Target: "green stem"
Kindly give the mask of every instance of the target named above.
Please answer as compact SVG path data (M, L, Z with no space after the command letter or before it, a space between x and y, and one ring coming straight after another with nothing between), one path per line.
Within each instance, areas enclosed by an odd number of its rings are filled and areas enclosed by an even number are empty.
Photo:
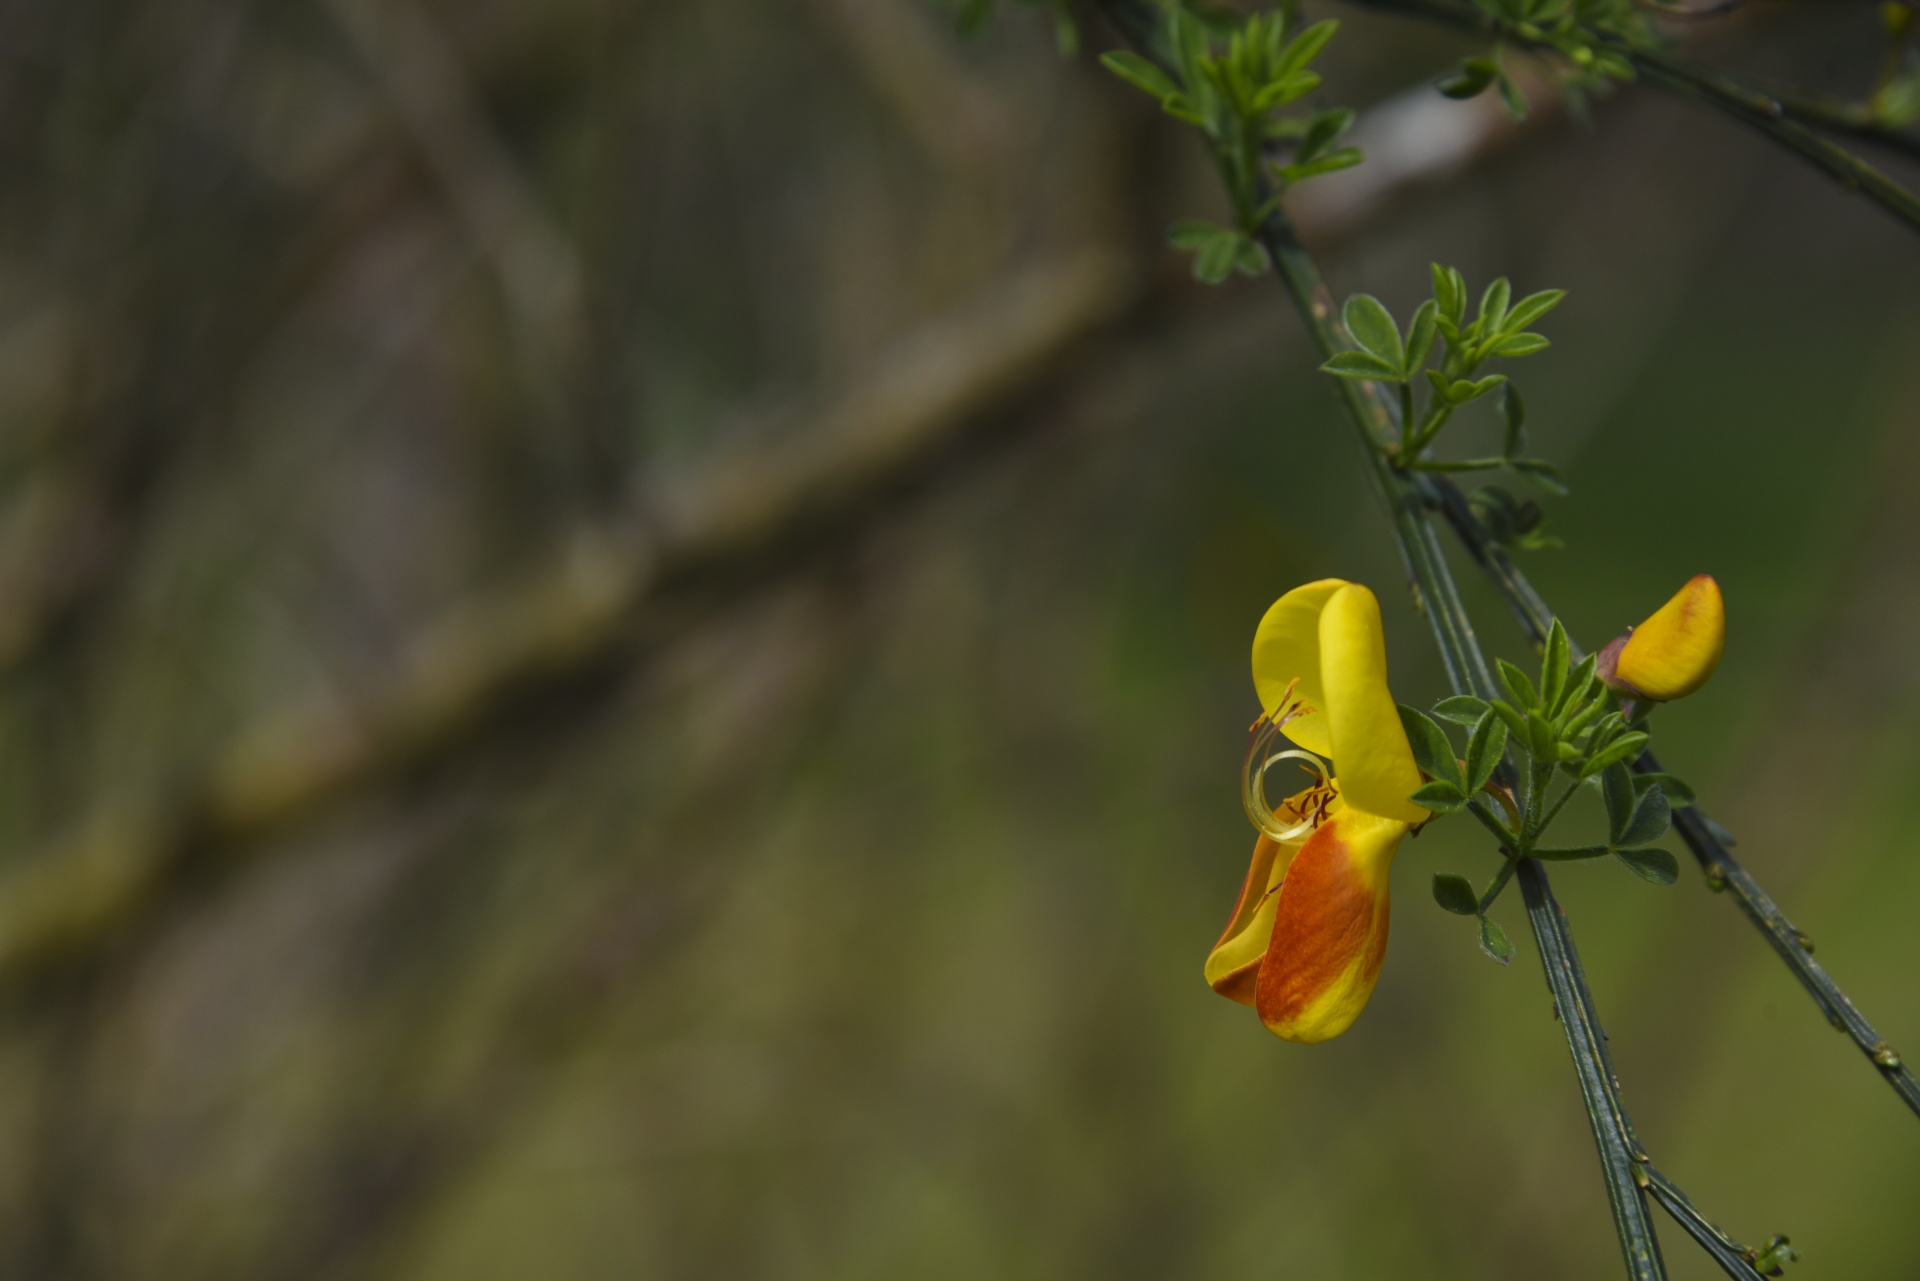
M1764 1275L1755 1267L1753 1252L1703 1216L1670 1180L1650 1164L1642 1164L1645 1191L1730 1275L1743 1281L1765 1281Z
M1544 795L1552 779L1554 767L1551 762L1531 761L1528 772L1528 786L1521 835L1523 853L1536 843L1545 826L1541 818Z
M1664 1278L1664 1265L1642 1191L1647 1158L1618 1099L1617 1081L1564 913L1553 896L1543 867L1534 859L1523 859L1519 869L1522 892L1556 1010L1565 1031L1603 1167L1608 1173L1607 1188L1617 1233L1624 1247L1628 1276L1636 1281Z
M1516 871L1520 861L1518 857L1509 852L1500 870L1479 900L1477 905L1479 914L1483 916L1496 900Z
M1866 105L1842 103L1789 95L1774 95L1774 100L1789 118L1807 125L1828 130L1869 144L1882 146L1911 158L1920 159L1920 136L1882 124Z
M1511 850L1519 845L1518 836L1494 815L1484 803L1476 797L1468 805L1467 810L1491 832L1505 849Z
M1570 784L1546 810L1541 820L1540 829L1542 833L1552 824L1566 804L1579 790L1581 783L1576 782Z

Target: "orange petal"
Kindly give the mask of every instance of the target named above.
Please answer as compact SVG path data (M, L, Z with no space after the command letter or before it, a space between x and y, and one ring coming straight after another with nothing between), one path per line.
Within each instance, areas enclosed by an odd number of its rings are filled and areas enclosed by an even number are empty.
M1311 836L1292 861L1281 889L1270 940L1258 972L1254 1003L1263 1023L1283 1040L1318 1043L1343 1033L1359 1015L1370 996L1384 959L1389 921L1388 875L1392 858L1408 828L1407 823L1341 808Z

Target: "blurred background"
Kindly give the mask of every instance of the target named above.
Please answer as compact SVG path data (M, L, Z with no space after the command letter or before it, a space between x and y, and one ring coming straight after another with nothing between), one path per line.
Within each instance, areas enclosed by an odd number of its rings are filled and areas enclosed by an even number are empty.
M1280 1043L1199 977L1251 848L1236 781L1253 702L1245 649L1263 607L1296 582L1338 574L1380 589L1401 700L1437 699L1444 682L1335 402L1272 279L1200 288L1161 237L1171 218L1225 213L1194 139L1092 63L1112 35L1091 20L1068 58L1045 11L1009 5L971 37L932 0L3 0L0 36L0 1277L227 1278L1614 1278L1620 1269L1592 1144L1517 898L1495 909L1522 951L1502 970L1427 895L1433 871L1489 875L1495 855L1467 824L1440 824L1401 851L1394 939L1374 1002L1350 1035L1314 1049ZM1724 584L1733 630L1719 678L1660 718L1662 754L1742 842L1738 851L1893 1045L1920 1050L1917 653L1920 649L1920 238L1736 124L1645 88L1614 94L1585 127L1546 106L1523 128L1422 88L1470 48L1447 32L1323 1L1347 25L1325 60L1327 100L1361 106L1370 164L1302 190L1300 216L1338 292L1375 291L1404 316L1425 293L1428 261L1571 292L1523 376L1538 450L1575 484L1548 512L1566 547L1524 561L1579 640L1597 646L1702 571ZM1643 1140L1708 1215L1747 1241L1790 1233L1810 1278L1920 1276L1920 1147L1911 1117L1687 860L1679 886L1659 890L1610 865L1557 871ZM1694 54L1770 82L1859 97L1883 57L1875 4L1756 2L1678 31ZM1499 601L1465 580L1488 648L1530 661ZM1717 1275L1669 1225L1673 1276Z

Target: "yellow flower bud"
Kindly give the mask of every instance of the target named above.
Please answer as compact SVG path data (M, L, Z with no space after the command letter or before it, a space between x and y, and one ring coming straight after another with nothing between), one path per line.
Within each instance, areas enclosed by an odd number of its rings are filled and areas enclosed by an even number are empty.
M1611 642L1597 657L1596 671L1611 689L1631 699L1665 703L1689 695L1705 684L1719 665L1725 642L1725 608L1719 585L1710 575L1697 575L1643 624Z

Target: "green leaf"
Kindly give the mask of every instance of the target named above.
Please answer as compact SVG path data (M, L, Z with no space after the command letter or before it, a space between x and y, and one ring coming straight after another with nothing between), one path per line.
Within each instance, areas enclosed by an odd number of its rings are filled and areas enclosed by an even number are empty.
M1168 232L1168 242L1177 249L1192 252L1200 250L1217 237L1233 234L1230 230L1207 221L1198 219L1183 219L1173 223Z
M1622 846L1643 845L1664 835L1670 825L1670 808L1664 793L1657 787L1640 794L1632 816L1625 830L1615 843Z
M1492 709L1507 727L1511 737L1525 743L1527 739L1527 724L1524 714L1503 701L1496 701L1491 704Z
M1337 149L1309 162L1289 164L1280 169L1281 176L1289 183L1296 183L1312 177L1353 167L1364 161L1364 153L1357 147L1345 147Z
M1436 717L1465 726L1474 726L1490 708L1486 701L1469 695L1457 695L1448 698L1435 705L1432 714Z
M1451 319L1456 325L1463 315L1465 306L1465 292L1458 273L1433 262L1430 267L1434 288L1434 296L1439 305L1441 315Z
M1553 310L1566 296L1566 290L1553 289L1536 292L1514 304L1501 327L1506 334L1518 334Z
M1562 847L1536 847L1530 852L1530 856L1545 861L1580 861L1604 856L1615 851L1611 845L1600 844L1582 846Z
M1409 378L1421 370L1426 364L1437 335L1438 304L1430 298L1417 309L1411 322L1406 345L1405 373Z
M1295 157L1297 162L1310 162L1318 157L1352 126L1356 113L1350 108L1335 108L1316 113L1303 135Z
M1454 74L1438 82L1437 87L1444 96L1457 99L1467 99L1477 96L1492 84L1498 72L1496 65L1488 58L1469 58L1464 60Z
M1506 465L1506 460L1498 457L1454 460L1421 459L1409 465L1412 469L1433 472L1465 472L1497 469Z
M1518 708L1531 709L1539 707L1539 697L1532 682L1522 670L1504 659L1498 659L1497 665L1502 681Z
M1305 29L1286 44L1274 68L1276 78L1297 72L1311 63L1322 52L1339 28L1338 20L1324 20Z
M1489 706L1472 729L1467 747L1466 761L1467 791L1475 794L1489 781L1499 764L1505 749L1508 733L1506 726Z
M1129 51L1113 51L1102 55L1101 62L1112 73L1163 102L1178 93L1179 86L1148 59Z
M1570 489L1556 467L1543 460L1518 459L1510 461L1509 465L1514 471L1530 480L1541 488L1558 496L1568 495Z
M1592 683L1596 659L1591 653L1581 661L1569 674L1557 702L1549 708L1549 714L1555 717L1558 722L1563 716L1566 720L1561 726L1563 733L1568 732L1574 713L1581 707Z
M1505 375L1490 375L1477 380L1447 380L1438 371L1428 370L1428 375L1436 387L1449 402L1455 405L1462 405L1489 393L1506 384L1508 380Z
M1506 315L1511 293L1510 284L1506 277L1495 278L1483 294L1478 319L1481 326L1481 336L1487 338L1498 333Z
M1265 247L1246 235L1239 235L1235 259L1235 268L1242 274L1249 277L1257 277L1267 269L1269 261Z
M1599 773L1601 789L1607 818L1610 844L1619 845L1631 822L1638 799L1629 770L1625 764L1616 762Z
M1482 916L1480 920L1479 940L1482 951L1489 957L1504 966L1509 964L1515 952L1514 945L1499 925L1490 918Z
M1525 448L1526 440L1524 403L1516 385L1510 381L1504 385L1500 408L1504 429L1503 456L1511 460Z
M1562 715L1568 718L1562 728L1563 737L1575 738L1586 731L1590 722L1600 715L1607 706L1605 687L1589 674L1584 691L1573 696ZM1588 660L1583 660L1583 669Z
M1468 798L1462 790L1450 782L1434 781L1424 785L1408 797L1413 803L1436 813L1448 814L1455 813L1466 807Z
M1202 84L1209 46L1207 33L1200 21L1185 6L1175 6L1168 11L1168 42L1186 85L1191 87Z
M1638 756L1649 739L1647 733L1631 732L1620 736L1588 760L1582 771L1583 778L1600 772L1610 765L1630 761Z
M1678 880L1678 864L1673 853L1660 848L1615 851L1616 857L1637 875L1650 882L1661 885L1672 885Z
M1540 704L1549 716L1556 713L1565 688L1570 658L1570 645L1564 628L1557 616L1552 622L1544 648L1541 671Z
M1493 346L1489 354L1498 357L1515 358L1533 354L1551 346L1550 340L1536 333L1518 333L1500 340Z
M1536 760L1551 763L1563 759L1560 749L1561 743L1558 735L1549 722L1536 711L1528 711L1527 718L1528 733L1525 745Z
M1473 916L1478 914L1478 897L1471 885L1465 878L1456 874L1438 873L1432 877L1432 892L1435 902L1446 911L1463 916Z
M1349 298L1343 310L1343 320L1348 331L1361 348L1386 363L1397 372L1405 368L1406 354L1398 328L1387 309L1372 295L1358 294Z
M1322 76L1313 72L1301 72L1267 84L1251 97L1251 113L1262 114L1274 108L1294 101L1310 93L1322 84Z
M1499 96L1508 113L1516 120L1526 120L1529 110L1525 97L1511 77L1502 72L1497 78Z
M1187 124L1205 127L1208 123L1205 118L1185 95L1176 94L1161 102L1162 110L1168 115Z
M1426 774L1434 780L1449 783L1460 793L1463 802L1466 794L1465 778L1456 759L1452 745L1439 725L1417 709L1398 704L1399 717L1406 733L1415 763Z
M1665 794L1671 807L1684 808L1696 805L1696 797L1691 787L1678 777L1668 773L1649 773L1634 775L1633 786L1640 791L1656 786Z
M1320 366L1321 371L1347 378L1362 380L1395 382L1402 381L1398 367L1365 352L1348 351L1337 353Z
M1218 284L1225 280L1234 269L1240 250L1241 233L1226 232L1210 240L1194 257L1193 270L1194 278L1206 284Z

